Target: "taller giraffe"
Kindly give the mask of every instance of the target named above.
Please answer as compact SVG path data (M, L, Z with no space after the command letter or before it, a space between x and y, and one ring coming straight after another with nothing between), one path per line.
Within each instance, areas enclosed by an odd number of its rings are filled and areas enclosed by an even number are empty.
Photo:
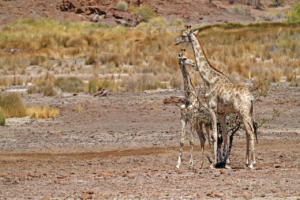
M253 122L253 104L254 98L253 96L247 87L236 85L231 82L223 73L211 65L207 58L199 40L196 36L197 31L194 32L190 26L181 35L180 39L176 43L176 45L187 42L192 44L192 46L194 53L197 69L199 71L200 75L206 86L205 96L212 122L212 129L214 152L213 168L217 162L217 115L221 126L222 132L222 136L224 143L224 149L226 149L229 139L226 133L225 120L226 114L231 113L235 113L239 115L244 124L246 131L246 139L247 143L246 154L246 164L250 169L254 168L255 160L254 131Z

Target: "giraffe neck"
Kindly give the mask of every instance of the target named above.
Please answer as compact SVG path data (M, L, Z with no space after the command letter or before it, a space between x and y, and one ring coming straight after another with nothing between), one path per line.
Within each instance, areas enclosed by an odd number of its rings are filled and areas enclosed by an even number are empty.
M195 35L193 34L191 34L192 45L197 66L201 76L204 81L205 82L209 85L208 86L212 85L217 79L218 77L222 76L222 72L219 71L213 68L212 67L209 63L202 49L199 41Z
M189 98L191 94L191 90L190 85L189 76L184 63L182 62L184 61L179 61L180 69L183 77L184 87L184 94L186 99L190 99Z

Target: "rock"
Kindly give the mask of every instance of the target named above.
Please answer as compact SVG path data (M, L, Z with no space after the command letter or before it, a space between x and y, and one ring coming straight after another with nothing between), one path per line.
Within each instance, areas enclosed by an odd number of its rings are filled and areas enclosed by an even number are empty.
M242 196L247 200L252 198L252 195L248 192L245 191L245 193L244 191Z
M89 190L88 189L87 194L91 194L89 195L94 194L94 191L93 190Z
M220 194L213 191L210 191L212 192L205 194L209 197L216 198L222 198L225 196L222 194Z
M98 22L99 20L99 14L95 14L91 19L92 22Z
M44 196L39 200L50 200L50 197L48 195L46 195Z
M112 14L112 17L114 17L116 22L119 24L121 24L125 26L136 26L139 22L138 18L132 13L120 11L115 9L113 9L111 10Z
M220 172L220 174L225 174L225 170L223 169L221 169Z
M99 91L94 94L94 97L99 96L100 97L109 95L108 94L108 90L104 89L103 89Z

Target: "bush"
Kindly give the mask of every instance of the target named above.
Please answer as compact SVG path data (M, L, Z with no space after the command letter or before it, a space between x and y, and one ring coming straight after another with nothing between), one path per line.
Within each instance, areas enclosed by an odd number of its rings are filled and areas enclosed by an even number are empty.
M119 86L115 80L114 78L110 78L100 79L94 78L89 81L88 88L88 92L92 94L96 92L101 90L102 89L108 89L112 91L119 91Z
M29 87L27 91L28 94L38 93L42 93L45 96L54 96L56 95L56 91L54 89L53 85L48 83L42 82L34 86Z
M133 92L142 92L146 90L154 90L160 88L164 89L168 86L167 85L162 83L153 76L151 75L144 75L137 78L130 78L124 81L125 89L126 91Z
M2 108L4 115L6 118L13 117L22 117L26 116L26 109L21 99L18 94L12 93L13 94L1 95L0 96L0 107Z
M128 7L128 6L127 2L123 1L119 1L117 4L116 9L120 11L125 11L123 12L127 11Z
M271 6L278 7L282 5L283 5L284 1L282 0L272 0L272 2Z
M5 124L5 118L4 113L0 107L0 126L4 126Z
M87 58L85 62L86 65L91 65L97 63L97 58L96 54L90 54Z
M288 22L291 23L300 23L300 3L297 3L293 5L293 11L290 12L288 18Z
M39 118L44 119L49 118L53 118L53 119L58 117L59 115L59 109L55 108L51 108L47 106L41 107L36 106L27 109L27 115L31 118Z
M98 91L99 87L98 89L99 82L98 79L91 79L88 84L88 92L92 94L93 94Z
M83 92L84 90L84 85L83 81L78 78L74 77L69 77L71 78L59 78L55 80L54 85L59 88L64 92L75 93L79 92Z
M152 18L156 16L156 14L154 10L150 7L146 6L140 6L142 7L133 8L132 11L133 13L139 17L140 17L141 21L146 22L147 22Z

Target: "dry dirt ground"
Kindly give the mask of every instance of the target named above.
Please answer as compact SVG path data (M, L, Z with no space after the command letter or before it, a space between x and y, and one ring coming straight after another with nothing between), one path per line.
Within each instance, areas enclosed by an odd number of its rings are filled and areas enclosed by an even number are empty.
M232 169L209 169L209 164L206 159L204 167L200 170L199 157L199 146L196 147L194 171L188 169L188 148L185 149L182 166L179 170L175 169L177 158L180 134L179 110L176 106L168 105L163 105L163 99L170 96L181 96L183 91L166 91L134 94L130 93L112 93L105 97L94 97L82 94L75 96L70 94L59 97L45 97L33 95L22 95L27 105L35 104L56 106L60 108L61 114L56 120L32 120L28 119L16 120L8 119L10 125L0 128L0 199L138 199L259 199L263 198L272 199L300 199L300 87L292 87L285 83L280 83L272 86L268 97L262 97L256 102L255 111L256 119L269 118L274 114L278 117L262 127L259 131L259 142L256 147L257 157L257 165L255 170L250 170L244 167L245 149L245 134L241 131L235 138L232 153ZM78 114L78 105L83 109Z

